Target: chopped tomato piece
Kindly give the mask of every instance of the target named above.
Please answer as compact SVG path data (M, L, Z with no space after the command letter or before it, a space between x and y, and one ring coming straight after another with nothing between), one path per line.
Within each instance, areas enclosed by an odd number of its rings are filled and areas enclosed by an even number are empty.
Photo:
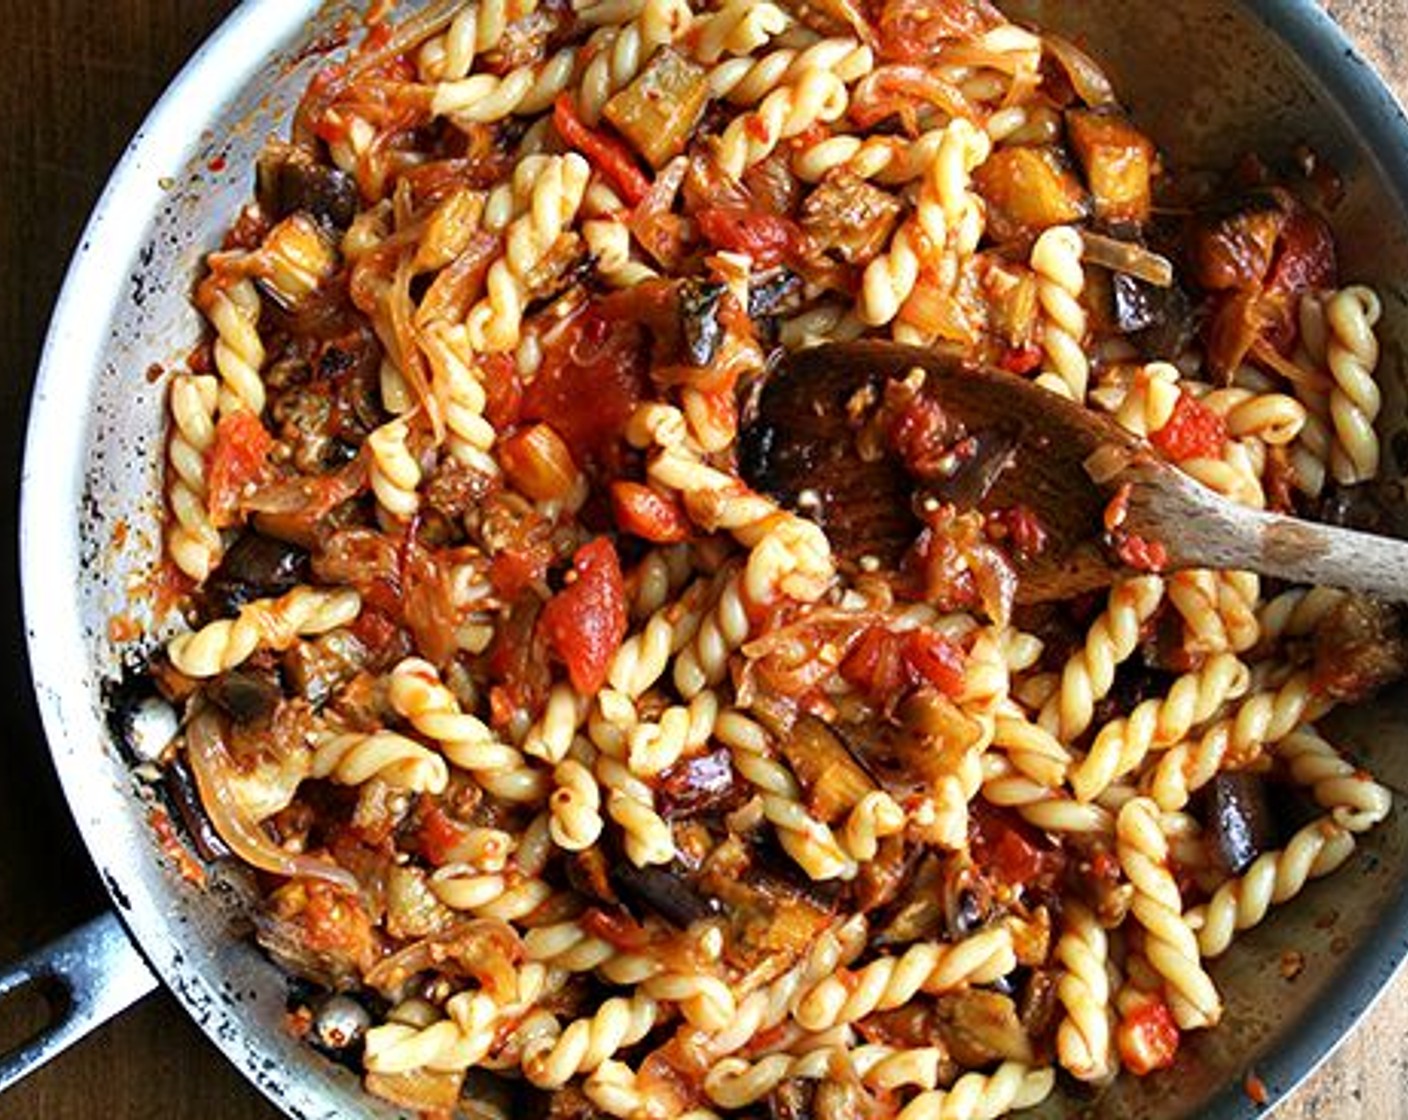
M918 629L898 634L879 626L872 626L864 632L840 664L842 678L874 701L894 701L919 684L928 683L951 696L959 694L963 681L963 653L956 644L932 630Z
M619 480L611 484L610 491L614 519L619 529L654 543L674 543L686 540L690 534L690 524L678 501L662 494L646 485L630 481Z
M800 228L789 220L775 215L751 211L737 207L710 207L694 215L703 238L718 248L747 254L758 268L777 266L797 246L802 236Z
M1062 850L1050 846L1036 830L1008 812L982 804L970 816L971 845L974 861L989 876L1005 884L1054 890L1059 883L1065 870L1067 858Z
M964 658L961 650L954 642L932 630L916 629L906 635L903 653L904 659L913 674L950 696L956 696L962 691Z
M1163 571L1168 563L1167 551L1160 541L1148 539L1137 534L1117 534L1115 551L1120 560L1125 564L1136 570L1155 573Z
M1267 280L1266 289L1271 292L1297 294L1312 290L1333 288L1336 283L1336 261L1333 237L1324 220L1303 206L1295 206L1282 229L1276 257Z
M1169 1007L1162 999L1151 996L1148 1002L1136 1009L1122 1020L1117 1031L1118 1050L1124 1067L1139 1077L1173 1065L1179 1043L1179 1031Z
M1219 415L1187 393L1183 391L1167 424L1150 436L1150 441L1165 455L1176 462L1196 458L1214 458L1221 455L1227 439L1226 423Z
M437 868L453 860L456 851L469 837L469 828L450 817L437 805L430 803L421 816L420 826L416 835L419 849L424 858Z
M242 410L224 415L218 423L209 465L208 482L209 508L212 522L218 529L236 524L240 499L249 484L260 479L266 470L268 458L273 446L273 439L256 416L251 411Z
M554 125L565 144L579 152L612 183L629 205L634 206L645 197L650 188L650 181L636 164L630 149L622 140L601 130L592 129L581 120L570 94L564 92L558 96L554 104Z
M522 419L546 421L564 439L579 466L606 452L619 437L644 392L650 347L637 323L608 321L594 308L586 310L545 350L542 366L522 396Z
M545 605L539 620L541 630L552 650L566 664L572 684L580 693L589 694L598 691L605 682L610 662L625 636L627 623L623 577L615 546L606 538L597 538L579 549L572 560L576 578Z
M483 376L482 381L486 397L484 416L496 429L501 430L514 426L519 422L523 406L523 386L511 354L496 354L485 355L481 360Z
M539 583L545 578L551 555L550 548L509 548L497 554L490 565L489 578L497 594L506 601L517 598L521 593Z
M999 366L1009 372L1019 375L1025 375L1039 368L1043 359L1043 351L1038 345L1028 344L1018 347L1008 347L1004 349L998 361Z

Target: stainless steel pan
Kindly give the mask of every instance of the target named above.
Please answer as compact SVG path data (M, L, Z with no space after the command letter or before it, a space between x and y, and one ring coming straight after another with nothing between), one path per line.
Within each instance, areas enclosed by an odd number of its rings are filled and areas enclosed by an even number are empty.
M150 989L149 965L232 1061L291 1117L396 1116L361 1093L355 1076L290 1039L282 1025L287 980L247 941L246 883L236 872L216 871L205 891L187 884L164 859L148 822L149 797L114 743L105 717L109 690L130 655L108 641L108 620L123 612L138 619L154 644L174 625L130 590L140 586L158 549L164 388L144 375L153 362L173 366L198 336L199 324L185 301L204 255L250 189L248 167L266 135L278 129L318 59L306 49L331 31L345 8L253 0L239 9L182 72L134 140L91 219L55 312L33 401L23 477L21 538L25 612L34 679L56 769L115 910L0 976L0 995L37 976L66 986L72 995L69 1017L47 1036L0 1060L0 1088ZM1123 96L1177 165L1224 163L1253 147L1273 156L1307 140L1344 173L1348 195L1335 217L1346 277L1373 282L1385 296L1386 470L1408 474L1405 344L1408 322L1408 120L1382 84L1313 0L1011 0L1009 12L1070 31L1108 66ZM1334 1047L1408 954L1408 813L1399 813L1369 837L1350 865L1279 912L1214 967L1229 1006L1223 1027L1191 1039L1174 1071L1139 1084L1122 1082L1098 1101L1055 1100L1040 1115L1251 1117L1262 1111L1240 1089L1245 1073L1254 1068L1275 1098L1287 1092ZM1393 789L1408 788L1408 693L1398 693L1342 721L1337 730ZM1292 983L1280 977L1282 953L1300 952L1306 967Z

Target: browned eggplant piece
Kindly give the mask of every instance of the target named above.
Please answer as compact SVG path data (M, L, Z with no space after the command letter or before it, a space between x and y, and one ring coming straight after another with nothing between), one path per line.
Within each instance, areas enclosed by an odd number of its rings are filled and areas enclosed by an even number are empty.
M786 268L777 268L768 273L757 275L750 279L748 314L754 319L778 315L799 308L804 289L804 283L799 275Z
M1071 146L1083 169L1094 203L1096 217L1102 222L1113 223L1131 222L1141 224L1147 221L1150 213L1155 152L1152 142L1137 129L1120 110L1107 105L1098 109L1071 109L1066 114L1066 127Z
M309 554L297 546L251 531L246 531L226 553L204 586L208 609L219 615L232 615L248 602L261 598L277 597L292 589L306 578Z
M1241 875L1258 856L1275 845L1276 831L1263 780L1257 775L1246 772L1222 772L1215 777L1209 786L1207 816L1216 856L1229 875Z
M220 674L206 686L204 694L238 723L249 724L265 721L271 716L282 698L282 691L274 673L246 667Z
M260 289L284 312L295 316L312 308L317 301L319 291L328 283L338 266L336 249L324 228L305 213L295 213L279 222L268 234L260 247L250 258L251 268Z
M1192 278L1207 291L1247 290L1260 286L1271 268L1277 243L1287 219L1287 210L1274 192L1258 192L1199 216L1193 226L1189 251Z
M335 630L311 640L298 642L283 654L282 665L288 684L315 708L321 707L368 665L370 655L368 649L350 630Z
M936 1021L939 1036L953 1058L963 1067L982 1067L997 1061L1008 1060L1030 1063L1034 1058L1033 1047L1011 997L989 990L974 988L941 996L936 999Z
M1346 595L1316 628L1314 644L1315 658L1311 686L1321 694L1343 703L1357 703L1408 673L1408 637L1405 633L1401 611L1393 605L1361 595Z
M753 848L737 836L730 836L714 850L697 880L697 889L722 903L729 930L725 953L731 964L746 970L767 966L779 974L800 957L831 922L834 908L825 904L799 884L785 879L764 866Z
M272 221L278 221L298 211L305 211L332 229L345 229L356 215L360 202L357 187L352 177L338 168L319 162L308 149L272 139L265 146L258 160L256 190L261 208Z
M838 733L814 715L802 715L778 740L779 748L804 790L808 812L826 823L833 823L845 815L868 793L875 789L875 783L851 753Z
M899 729L893 740L894 754L909 780L934 789L954 773L966 752L982 735L981 725L938 689L926 685L916 689L902 701L897 711Z
M841 171L829 175L807 198L802 207L801 225L822 252L833 254L846 263L863 266L876 256L886 245L899 217L900 205L890 193L883 191L850 172Z
M634 81L606 102L601 113L649 163L657 169L684 151L687 141L702 117L709 95L707 70L671 48L667 47L658 51L645 69Z
M725 331L719 314L726 287L721 283L692 278L681 282L678 293L681 344L684 358L691 365L704 368L713 362L724 339Z
M875 857L861 863L854 885L854 904L859 911L867 912L891 905L913 875L919 849L908 846L902 836L890 836L879 840Z
M876 945L903 945L936 937L944 927L946 918L944 893L945 877L944 863L938 855L931 852L923 856L914 873L907 881L901 894L876 924L873 940Z
M732 809L743 800L744 794L732 765L730 751L722 748L685 759L661 774L657 780L657 807L664 819L672 821L689 818L706 813Z
M1037 968L1031 970L1022 985L1018 999L1018 1013L1020 1022L1028 1038L1038 1045L1045 1039L1049 1039L1055 1030L1062 1009L1057 998L1058 976L1051 969Z
M995 254L986 254L981 275L982 289L987 301L988 331L997 336L1009 347L1020 348L1032 342L1038 318L1038 287L1035 273L1024 265L1004 260Z
M707 898L696 891L684 877L670 869L650 866L639 868L628 861L619 861L612 864L610 871L611 881L627 904L634 902L637 908L657 914L671 924L682 929L699 920L717 915L721 908L717 899Z
M783 1081L766 1096L769 1120L814 1120L816 1113L814 1106L816 1083L809 1079L794 1078Z
M368 1072L363 1082L368 1093L397 1107L408 1109L421 1115L453 1113L459 1103L466 1075L464 1071L436 1071L425 1067L402 1072L392 1073Z
M1080 221L1087 216L1089 208L1084 189L1056 149L1049 147L1012 147L998 150L973 173L975 187L988 205L988 230L997 243L1030 240L1049 227Z

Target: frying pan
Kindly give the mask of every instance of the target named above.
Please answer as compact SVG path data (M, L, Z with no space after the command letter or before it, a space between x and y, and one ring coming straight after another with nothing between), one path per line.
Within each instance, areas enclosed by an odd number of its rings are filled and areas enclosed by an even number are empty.
M151 989L158 975L232 1062L290 1117L397 1116L400 1112L361 1093L356 1076L293 1040L281 1023L289 981L248 939L250 884L236 868L214 867L204 889L179 877L147 821L154 802L109 721L116 683L181 621L158 613L145 590L159 545L164 385L145 376L152 365L175 366L201 333L186 299L202 260L249 191L248 169L265 136L281 129L288 112L347 7L253 0L239 8L191 61L144 124L97 206L58 301L33 399L22 484L21 553L27 635L39 707L66 796L114 909L0 975L0 994L39 979L67 991L68 1014L47 1033L0 1060L0 1089ZM1408 327L1408 119L1371 70L1313 0L1011 0L1008 13L1068 32L1104 62L1123 97L1176 166L1224 165L1251 148L1276 156L1305 141L1342 171L1347 192L1334 217L1345 277L1375 284L1383 296L1386 473L1397 479L1408 473L1404 346ZM1367 837L1349 865L1273 915L1212 968L1228 1003L1223 1027L1189 1038L1173 1071L1140 1082L1122 1081L1096 1101L1058 1097L1034 1114L1171 1119L1195 1115L1230 1120L1262 1112L1241 1090L1243 1075L1254 1067L1273 1099L1284 1095L1328 1054L1408 955L1408 814L1398 813ZM1331 725L1333 732L1393 789L1408 789L1408 692L1397 691ZM113 644L107 623L118 614L135 620L146 636L141 650ZM1294 950L1305 965L1293 982L1281 977L1281 957Z

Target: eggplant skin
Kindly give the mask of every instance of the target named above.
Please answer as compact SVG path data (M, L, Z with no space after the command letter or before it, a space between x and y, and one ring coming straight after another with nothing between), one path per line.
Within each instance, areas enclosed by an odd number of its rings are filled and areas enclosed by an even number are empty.
M281 596L304 580L308 565L308 554L297 546L248 530L229 550L206 582L205 593L212 612L218 615L232 615L251 600Z

